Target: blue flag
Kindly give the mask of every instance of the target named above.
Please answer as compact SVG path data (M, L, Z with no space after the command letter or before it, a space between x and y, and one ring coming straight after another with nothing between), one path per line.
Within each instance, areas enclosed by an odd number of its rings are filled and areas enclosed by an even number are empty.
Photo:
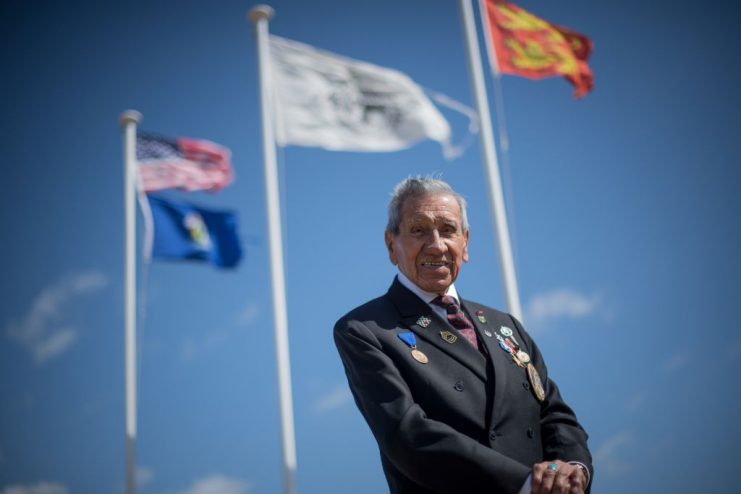
M208 210L183 202L178 202L148 195L154 226L154 234L151 257L174 260L190 259L210 262L219 267L227 268L236 266L241 258L242 252L238 236L236 215L232 212Z

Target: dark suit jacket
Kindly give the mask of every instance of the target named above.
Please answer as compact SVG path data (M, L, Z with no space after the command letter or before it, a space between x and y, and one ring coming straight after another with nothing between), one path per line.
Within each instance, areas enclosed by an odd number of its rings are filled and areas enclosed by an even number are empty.
M379 446L383 468L392 493L489 494L518 493L534 463L551 459L581 462L592 469L586 434L550 379L538 348L516 319L506 314L469 301L460 301L476 328L485 351L486 357L461 338L449 344L440 335L441 331L456 331L424 302L396 280L386 294L355 309L340 319L335 325L334 336L356 404L365 418ZM531 389L526 370L515 365L510 355L501 349L496 338L487 336L502 326L511 327L518 342L528 354L541 377L546 395L545 401L539 402ZM417 346L430 360L424 365L412 357L410 347L396 335L411 331L416 335ZM425 328L417 324L422 315L431 322Z

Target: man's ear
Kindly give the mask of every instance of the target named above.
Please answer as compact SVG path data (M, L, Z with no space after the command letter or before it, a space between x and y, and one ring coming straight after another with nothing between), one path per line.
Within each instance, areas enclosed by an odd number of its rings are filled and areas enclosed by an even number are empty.
M467 263L469 258L468 253L469 234L470 230L467 229L464 234L465 242L464 248L463 249L462 260Z
M394 251L393 246L393 234L389 231L385 231L384 238L388 253L390 262L394 265L398 265L398 259Z

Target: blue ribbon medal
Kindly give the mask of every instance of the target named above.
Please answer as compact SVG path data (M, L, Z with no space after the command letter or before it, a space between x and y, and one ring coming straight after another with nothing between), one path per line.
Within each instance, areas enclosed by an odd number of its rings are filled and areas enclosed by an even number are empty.
M416 337L414 333L410 332L406 332L404 333L400 333L397 335L411 350L411 354L414 359L420 363L427 364L429 361L428 357L422 352L416 348Z

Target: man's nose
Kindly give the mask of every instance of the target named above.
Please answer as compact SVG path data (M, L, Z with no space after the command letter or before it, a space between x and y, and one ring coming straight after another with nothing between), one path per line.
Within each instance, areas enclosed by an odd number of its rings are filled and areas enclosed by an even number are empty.
M442 238L437 230L432 230L428 238L428 241L426 247L427 251L440 252L445 252L445 244Z

